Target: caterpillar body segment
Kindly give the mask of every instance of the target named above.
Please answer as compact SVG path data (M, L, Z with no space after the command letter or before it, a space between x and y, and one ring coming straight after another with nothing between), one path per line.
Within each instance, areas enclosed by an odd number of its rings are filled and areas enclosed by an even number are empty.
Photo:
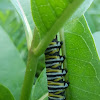
M63 43L64 42L59 42L57 39L57 35L55 39L53 39L53 40L45 51L45 55L46 71L47 79L48 83L47 81L48 85L48 93L49 91L48 96L48 100L65 100L65 94L64 96L65 90L68 86L70 84L67 82L65 82L64 78L65 74L66 76L67 70L63 69L62 66L63 63L65 59L65 56L61 56L60 53L60 49Z

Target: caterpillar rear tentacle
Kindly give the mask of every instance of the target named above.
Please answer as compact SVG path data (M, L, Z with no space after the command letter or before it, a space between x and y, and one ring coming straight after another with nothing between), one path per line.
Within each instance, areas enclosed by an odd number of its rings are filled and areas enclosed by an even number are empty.
M65 93L65 89L69 86L69 82L65 82L64 77L66 74L67 72L68 71L62 68L62 63L64 62L65 58L65 56L61 56L60 53L60 49L63 43L64 42L59 42L57 39L57 35L55 39L53 39L53 40L45 51L45 59L46 67L46 71L48 86L48 93L49 91L48 96L48 100L64 100L66 99L64 93Z

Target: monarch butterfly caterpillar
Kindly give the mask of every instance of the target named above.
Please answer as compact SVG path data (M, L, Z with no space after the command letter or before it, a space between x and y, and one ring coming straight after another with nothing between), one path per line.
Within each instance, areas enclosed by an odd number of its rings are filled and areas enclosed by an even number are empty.
M64 76L66 75L67 71L62 68L62 64L65 58L65 56L61 56L60 53L60 49L63 43L58 41L57 39L57 35L55 39L53 39L53 40L45 51L45 55L46 71L47 76L48 88L48 93L49 91L48 96L48 100L65 100L65 94L64 96L65 90L65 88L67 88L69 84L69 83L64 81Z

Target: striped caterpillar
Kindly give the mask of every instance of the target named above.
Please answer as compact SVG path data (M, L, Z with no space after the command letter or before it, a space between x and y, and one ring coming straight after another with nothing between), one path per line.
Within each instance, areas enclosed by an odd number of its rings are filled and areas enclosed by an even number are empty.
M66 70L62 68L62 63L64 62L65 58L65 56L61 56L60 53L60 49L63 43L58 41L57 39L57 35L55 39L53 39L53 40L45 51L45 55L46 71L47 77L48 89L48 93L49 91L48 96L48 100L65 100L65 94L64 96L65 92L65 88L67 88L69 84L69 83L64 81L64 76L65 76L67 72Z

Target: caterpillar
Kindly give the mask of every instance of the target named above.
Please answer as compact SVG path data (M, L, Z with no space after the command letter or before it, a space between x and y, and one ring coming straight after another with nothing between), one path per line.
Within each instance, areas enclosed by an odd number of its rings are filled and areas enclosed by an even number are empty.
M69 82L65 82L64 80L64 76L65 76L67 72L68 71L62 68L62 63L64 62L65 58L65 56L61 56L60 53L60 49L63 43L63 42L58 41L57 38L57 34L56 36L50 44L45 51L45 55L46 71L47 78L48 88L48 100L64 100L66 99L64 93L65 93L65 89L69 86Z

